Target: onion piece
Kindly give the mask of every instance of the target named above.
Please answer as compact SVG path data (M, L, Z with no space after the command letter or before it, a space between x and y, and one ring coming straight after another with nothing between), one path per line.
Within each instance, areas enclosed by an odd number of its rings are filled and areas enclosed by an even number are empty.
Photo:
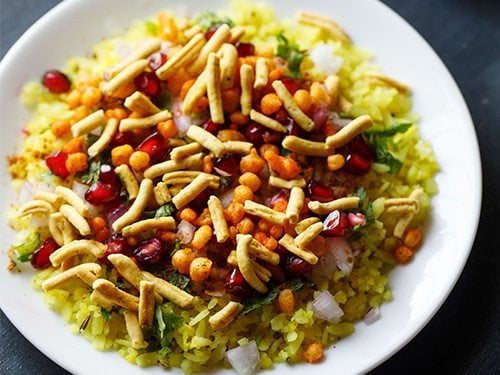
M183 220L179 223L177 233L176 235L179 240L181 244L189 244L192 240L194 235L195 227L195 226L184 220Z
M329 249L329 252L332 252L338 267L345 275L349 275L352 271L353 267L353 254L351 245L342 237L326 237L325 241Z
M223 207L226 208L231 204L234 199L235 194L234 193L234 189L230 189L222 194L220 197L221 202Z
M319 259L319 267L317 266L321 271L321 275L323 275L329 279L330 281L331 279L332 281L334 272L337 268L337 263L334 255L332 251L328 251L326 254Z
M89 187L88 185L80 183L74 180L71 188L81 199L85 200L85 198L84 197L86 192L88 191Z
M251 374L255 372L260 362L260 355L255 341L250 341L247 345L243 345L226 351L225 355L228 361L236 372L241 375L247 375Z
M352 120L353 119L345 118L340 118L337 113L333 112L332 112L329 117L329 120L335 125L340 127L344 127L349 124Z
M381 317L380 310L378 307L376 307L368 310L367 314L364 316L363 321L366 325L369 325L375 322Z
M324 291L319 295L315 298L312 304L313 311L315 316L333 323L339 322L344 313L333 297L330 292Z
M188 130L192 123L191 118L187 116L182 113L182 100L179 98L175 98L172 103L171 110L173 120L176 125L178 133L177 135L181 138L185 136Z
M366 220L365 216L361 213L357 213L355 214L351 212L349 214L348 212L347 218L352 228L358 225L362 226L366 225Z
M44 227L48 226L48 217L46 216L42 216L32 215L31 219L30 220L30 225L33 227Z
M328 75L333 75L337 73L341 68L344 62L342 57L335 55L333 47L329 45L323 44L319 44L310 50L308 54L316 69L325 73Z
M217 167L213 167L213 168L220 176L227 177L232 176L232 174L225 171Z

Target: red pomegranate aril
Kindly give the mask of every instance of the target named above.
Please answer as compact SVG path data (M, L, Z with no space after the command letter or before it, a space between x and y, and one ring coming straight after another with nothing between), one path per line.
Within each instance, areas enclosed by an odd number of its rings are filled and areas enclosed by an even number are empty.
M218 24L211 27L206 31L204 35L208 42L209 38L210 39L220 26L220 24Z
M157 238L152 238L140 242L137 246L133 251L134 257L143 267L147 267L152 265L158 262L166 252L166 248L161 241Z
M280 283L284 282L286 278L285 275L283 268L279 265L274 265L266 263L267 264L263 264L264 267L268 269L271 273L271 278L276 281Z
M106 214L106 218L110 227L111 227L114 222L124 214L128 211L128 207L119 200L120 199L116 199L109 202L107 202L102 206L104 206L104 210Z
M365 174L369 172L371 168L371 161L358 154L354 153L349 153L345 158L345 163L342 169L344 171L347 173L357 175L361 175Z
M145 152L152 158L160 159L164 158L167 151L167 147L165 139L162 135L157 132L155 132L149 136L138 146L136 150Z
M241 273L238 268L234 268L227 276L225 282L225 290L236 297L241 298L247 297L251 293L251 289Z
M237 155L231 154L227 154L219 158L215 161L214 166L215 167L226 173L226 174L231 176L237 174L239 171L239 167L240 159Z
M212 134L215 135L218 133L219 129L219 125L211 121L213 120L207 120L202 126L203 129Z
M252 122L248 126L245 133L246 140L252 143L256 146L260 146L263 142L263 136L265 131L264 127L258 124Z
M122 133L123 132L119 132L117 133L116 133L111 142L111 146L112 148L126 144L129 144L133 146L137 144L135 140L135 138L132 133L128 132Z
M289 77L282 77L281 80L289 92L293 95L295 94L295 93L299 88L299 83L296 79Z
M273 116L275 120L281 123L286 125L287 121L290 121L287 119L290 119L285 109L282 108L276 112Z
M62 151L56 151L47 156L45 160L47 166L53 174L63 179L69 176L70 173L68 171L65 164L68 157L68 154Z
M238 52L238 57L243 57L250 56L255 54L255 46L251 43L236 42L235 46Z
M59 246L52 237L44 241L40 247L34 252L31 259L31 263L33 267L39 269L43 269L47 268L51 266L50 258L49 258L51 254L57 250Z
M159 78L155 74L151 72L144 72L137 76L134 81L139 91L141 91L145 94L150 97L154 97L158 96L161 92L161 87Z
M107 202L110 202L118 196L118 191L117 187L110 184L106 184L99 181L92 184L87 191L84 196L87 201L92 204L97 206Z
M107 246L106 251L104 257L99 260L104 264L111 265L107 257L112 254L123 254L127 256L133 256L129 245L127 241L124 237L119 234L115 233L110 238L105 241L105 245Z
M107 164L103 164L100 166L99 175L99 181L105 184L117 185L119 183L119 179L112 166L111 166Z
M163 53L159 52L156 52L151 55L148 61L149 68L153 71L155 71L165 64L167 60L167 56Z
M308 263L304 260L294 255L294 254L289 253L285 256L284 267L284 271L287 277L300 277L304 276L308 272L309 272L312 267L312 265Z
M362 135L358 135L349 142L346 146L347 153L353 153L358 154L369 161L373 161L375 158L375 152L372 146L367 142L365 140Z
M59 94L60 93L64 93L70 91L71 84L68 77L63 73L57 70L50 70L44 74L42 79L42 83L50 92Z
M282 133L270 130L265 130L262 136L262 140L267 144L280 144L284 137L284 134Z
M341 237L345 234L350 231L350 227L349 222L345 213L338 211L340 210L335 210L329 214L323 223L323 228L322 235L329 236Z
M287 116L286 123L284 123L284 125L287 129L288 130L288 134L291 135L301 137L305 134L305 132L292 118L288 117Z
M313 200L317 201L324 202L332 201L334 198L334 193L333 189L320 183L313 181L311 181L308 185L308 189L309 197Z

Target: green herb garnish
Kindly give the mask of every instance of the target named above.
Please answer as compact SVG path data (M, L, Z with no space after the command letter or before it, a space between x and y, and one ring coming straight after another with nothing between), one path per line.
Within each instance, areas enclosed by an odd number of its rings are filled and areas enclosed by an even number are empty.
M365 134L368 138L370 142L375 148L376 160L379 163L387 165L389 168L388 174L397 174L401 169L403 165L403 162L396 158L389 150L388 143L388 139L398 133L404 133L413 125L410 123L400 123L402 124L394 125L386 129L381 127L375 127L366 131Z
M98 181L99 177L99 174L101 163L100 161L92 161L89 166L87 170L79 176L84 184L91 184Z
M301 279L297 278L288 281L273 288L265 294L261 296L250 298L246 301L243 309L241 313L243 314L247 314L252 311L257 310L261 310L262 306L270 304L276 299L282 289L289 289L293 291L300 291L308 283Z
M305 56L305 51L300 51L297 44L293 42L288 40L285 36L283 31L280 31L277 35L278 44L277 49L276 55L282 58L287 61L289 72L291 77L295 78L299 78L302 76L300 70L300 66Z
M101 314L106 321L109 321L111 319L112 315L112 313L107 311L107 310L101 307Z
M155 316L155 332L159 339L159 343L161 348L158 352L159 356L163 358L169 353L171 352L170 345L174 334L176 330L182 326L184 322L182 318L174 313L172 307L170 303L166 303L156 307Z
M25 238L22 244L15 246L15 249L18 255L17 259L22 262L29 261L34 251L40 246L41 242L40 235L36 232L32 232Z
M209 31L212 27L221 25L222 24L226 24L230 27L234 27L234 23L231 19L227 17L219 16L213 12L206 12L201 14L193 21L200 26L204 31Z
M174 270L166 275L166 279L167 281L183 290L187 290L189 287L190 282L190 278L188 276L180 274L177 270Z
M176 212L176 208L172 202L169 202L162 206L157 209L154 216L155 218L162 217L171 216Z

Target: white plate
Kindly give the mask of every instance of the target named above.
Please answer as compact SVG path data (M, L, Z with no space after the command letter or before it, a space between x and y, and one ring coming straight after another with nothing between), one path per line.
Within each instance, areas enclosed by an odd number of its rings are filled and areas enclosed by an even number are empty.
M365 372L384 361L402 347L423 328L448 296L462 270L471 248L479 217L481 194L481 174L479 152L472 122L464 101L455 83L443 64L426 42L401 18L380 2L372 0L339 0L279 1L271 1L280 17L291 17L306 4L307 10L330 15L349 32L356 44L372 51L376 57L374 62L387 73L412 86L414 108L421 116L422 135L431 142L442 169L437 177L440 193L433 200L432 219L423 245L412 264L395 269L389 277L395 301L382 305L382 319L367 327L359 323L355 333L327 350L325 362L318 365L276 366L275 373L294 372L352 374ZM62 66L68 57L87 53L92 45L128 26L134 20L153 16L158 10L170 7L184 14L225 7L226 1L183 1L190 6L163 0L74 0L63 2L36 23L7 54L0 65L0 160L1 212L5 212L8 206L15 198L11 189L5 161L21 141L19 129L30 117L17 99L23 83L38 78L48 69ZM43 303L41 296L29 287L30 274L12 274L5 271L6 255L1 253L0 284L0 306L17 328L36 346L50 358L73 373L91 374L116 373L165 373L161 368L141 369L130 364L116 354L96 352L82 337L70 333L61 317L50 311ZM8 249L14 238L3 216L0 226L0 249Z

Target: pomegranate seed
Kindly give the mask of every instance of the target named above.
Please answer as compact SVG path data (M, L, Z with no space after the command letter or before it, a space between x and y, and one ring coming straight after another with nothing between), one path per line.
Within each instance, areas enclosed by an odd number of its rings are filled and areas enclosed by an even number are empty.
M61 178L64 179L70 174L67 169L65 164L68 157L67 153L60 151L56 151L47 156L45 160L46 164L52 173Z
M235 175L239 172L239 168L240 158L237 156L233 154L225 154L225 155L215 161L214 166L229 176Z
M282 133L270 130L265 130L262 136L264 143L271 144L280 144L284 137L284 134Z
M134 81L137 86L138 90L142 91L142 92L150 97L154 97L158 96L161 92L161 87L159 78L155 74L151 72L144 72L137 76Z
M219 125L211 121L213 120L207 120L202 126L203 129L209 132L214 135L215 135L218 133L219 129Z
M369 161L373 161L375 158L375 152L372 146L367 142L365 140L361 135L358 135L347 144L346 147L347 153L353 153L358 154Z
M127 241L124 237L116 233L104 242L107 247L104 257L100 259L104 264L110 265L109 259L107 259L109 255L114 254L123 254L129 256L133 256L129 245Z
M167 60L167 56L163 53L159 52L156 52L151 55L148 61L149 68L153 71L155 71L165 64Z
M290 77L282 77L281 80L287 89L293 96L295 93L299 88L299 84L298 80L295 79Z
M92 204L97 206L107 202L114 200L118 195L118 190L115 186L98 181L92 184L87 191L84 196L87 201Z
M119 184L119 179L113 168L113 167L107 164L103 164L100 166L99 177L99 181L105 184L115 185Z
M209 198L209 193L205 190L204 189L201 193L200 192L192 202L191 200L189 207L196 211L198 213L196 214L201 214L203 211L207 206L207 202Z
M291 135L295 136L302 137L305 135L305 131L291 118L289 117L288 116L284 125L288 130L288 134Z
M241 273L238 268L234 268L227 276L225 282L225 290L229 293L237 297L242 298L247 297L251 293L251 289Z
M57 70L51 70L46 72L43 76L42 83L50 92L55 93L64 93L70 91L71 84L68 77L63 73Z
M287 253L288 252L286 248L283 246L279 244L275 250L273 251L280 255L280 257L284 257Z
M312 266L304 260L294 255L294 254L289 253L285 256L284 267L284 271L287 277L301 277L305 275L312 267Z
M124 214L128 211L128 206L124 205L118 198L116 199L106 203L104 206L104 211L106 212L106 216L109 226L111 227L114 222Z
M341 237L350 230L349 221L346 214L342 212L342 214L339 210L335 210L329 214L323 223L323 229L322 234L326 236L330 236Z
M238 57L242 57L254 55L255 53L255 47L252 43L248 43L236 42L235 46L238 52Z
M263 136L265 131L264 127L256 123L251 122L248 126L245 133L246 140L252 143L256 146L260 146L263 142Z
M137 144L135 140L135 138L132 133L127 132L123 133L119 132L113 137L113 139L111 142L111 147L113 148L120 145L129 144L133 146Z
M332 201L334 198L334 194L333 189L320 183L313 181L311 181L308 185L308 189L309 197L313 200L324 202Z
M150 158L164 159L166 154L168 150L165 140L163 136L157 132L154 132L141 143L137 148L138 151L143 151L149 154Z
M133 251L134 257L141 265L145 267L150 266L158 262L166 252L166 248L158 238L152 238L140 242L137 246Z
M369 172L371 168L371 161L356 153L349 153L345 158L345 164L342 169L344 171L351 174L357 175L361 175L365 174Z
M283 124L286 124L287 120L288 122L289 117L285 109L282 108L276 112L273 117L274 117L275 120Z
M48 239L44 241L40 247L34 252L32 256L31 261L32 266L38 269L44 269L50 267L51 263L49 257L49 256L60 247L52 238L48 238Z
M263 266L268 269L271 273L271 278L276 281L280 283L284 282L286 278L285 279L285 274L282 267L279 265L274 265L266 263Z
M220 26L220 24L217 24L208 29L206 33L204 34L206 39L209 40L217 30Z
M268 206L272 208L273 208L276 203L283 200L287 200L288 201L290 195L289 191L285 190L280 190L280 191L270 198L268 202Z

